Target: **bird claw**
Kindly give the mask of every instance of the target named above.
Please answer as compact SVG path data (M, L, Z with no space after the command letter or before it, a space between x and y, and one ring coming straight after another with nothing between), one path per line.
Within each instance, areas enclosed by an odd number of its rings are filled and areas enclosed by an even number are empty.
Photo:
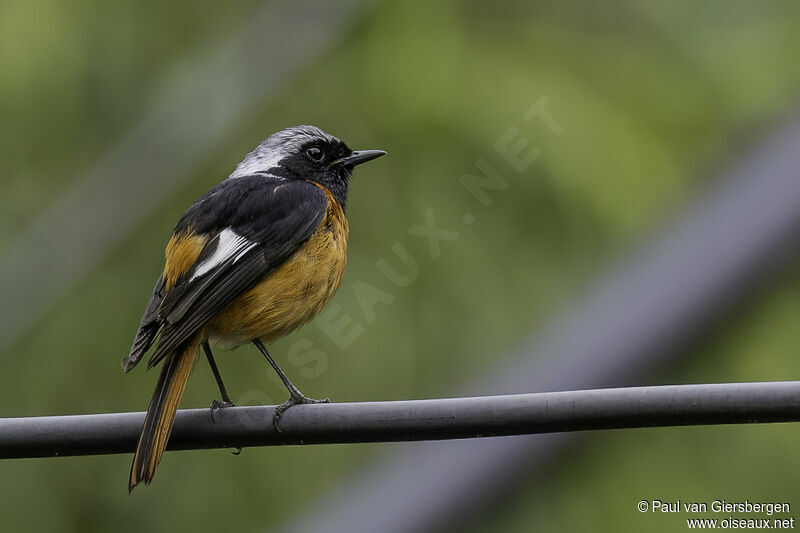
M213 411L224 408L236 406L232 400L228 399L223 401L217 400L213 400L211 404L210 409Z
M331 403L330 398L319 399L315 399L307 397L301 394L298 395L292 394L288 400L275 407L275 411L273 419L273 426L278 433L283 433L279 426L280 417L290 408L296 405L305 404L314 404Z
M226 408L235 406L234 402L229 399L225 400L213 400L210 406L210 412L212 420L214 420L216 411Z

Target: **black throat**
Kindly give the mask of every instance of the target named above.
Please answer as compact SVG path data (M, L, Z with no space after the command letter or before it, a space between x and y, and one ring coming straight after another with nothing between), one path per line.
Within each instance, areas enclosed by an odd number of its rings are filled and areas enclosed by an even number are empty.
M346 212L346 205L349 187L349 176L338 179L331 183L316 182L328 189L341 208L343 212Z
M348 169L344 169L340 172L318 175L312 172L308 173L305 172L301 173L292 170L291 167L278 166L270 169L265 174L292 180L303 179L320 185L331 192L332 195L345 213L349 187L349 182L351 173ZM304 176L302 174L311 174Z

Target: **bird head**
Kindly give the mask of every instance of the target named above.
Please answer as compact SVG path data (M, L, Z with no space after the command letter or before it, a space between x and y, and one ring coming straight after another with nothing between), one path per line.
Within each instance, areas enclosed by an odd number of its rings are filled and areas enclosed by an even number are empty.
M246 156L229 178L234 179L238 177L260 174L292 180L296 179L312 181L330 189L344 209L351 173L356 165L372 160L386 154L381 150L369 150L353 151L342 140L314 126L304 125L285 129L271 135Z

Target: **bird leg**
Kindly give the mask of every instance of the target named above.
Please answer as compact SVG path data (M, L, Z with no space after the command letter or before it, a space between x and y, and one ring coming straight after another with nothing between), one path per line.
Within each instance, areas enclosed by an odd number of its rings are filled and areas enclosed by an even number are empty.
M275 371L290 393L290 397L287 401L275 407L275 414L273 420L273 425L278 432L281 432L278 423L284 412L294 405L303 404L331 403L328 398L322 399L313 399L305 396L290 380L271 356L264 345L258 338L252 341Z
M226 407L231 407L235 405L228 394L223 382L217 366L214 359L211 349L207 340L201 344L202 346L221 394L222 401L214 400L211 405L212 412L218 409Z

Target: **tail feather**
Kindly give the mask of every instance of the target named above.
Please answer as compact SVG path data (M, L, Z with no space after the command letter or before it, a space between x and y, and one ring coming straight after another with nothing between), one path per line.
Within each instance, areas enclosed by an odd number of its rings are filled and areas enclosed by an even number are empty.
M153 477L165 449L172 427L175 415L195 360L199 339L193 339L166 359L149 406L133 460L129 481L129 492L138 484L142 482L149 484Z

